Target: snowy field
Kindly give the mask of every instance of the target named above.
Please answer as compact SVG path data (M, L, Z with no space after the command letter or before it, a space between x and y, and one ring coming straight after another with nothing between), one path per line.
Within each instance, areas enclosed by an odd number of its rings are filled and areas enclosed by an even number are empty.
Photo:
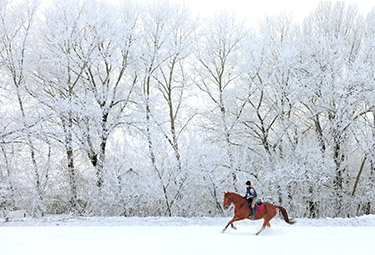
M225 233L220 232L231 218L156 218L86 217L74 218L66 216L47 217L40 219L23 218L13 219L9 222L0 221L0 255L34 255L61 254L72 255L97 254L106 255L161 254L165 255L172 254L177 255L208 254L289 254L312 254L316 255L333 254L375 254L375 215L346 219L297 219L297 224L292 226L276 218L271 221L271 228L268 228L258 236L254 235L260 228L263 221L243 221L235 224L239 230L234 230L229 227Z

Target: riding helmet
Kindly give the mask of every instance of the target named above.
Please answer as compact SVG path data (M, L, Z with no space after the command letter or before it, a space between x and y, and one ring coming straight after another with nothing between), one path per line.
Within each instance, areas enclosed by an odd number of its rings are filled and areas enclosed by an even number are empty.
M251 185L251 183L252 182L248 181L247 180L246 185Z

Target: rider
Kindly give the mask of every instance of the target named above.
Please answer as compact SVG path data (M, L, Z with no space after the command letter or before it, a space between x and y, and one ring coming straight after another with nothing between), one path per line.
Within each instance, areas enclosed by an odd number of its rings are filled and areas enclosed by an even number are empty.
M257 198L257 194L255 190L250 181L247 181L246 184L246 193L244 197L248 202L248 204L251 209L251 214L250 214L252 219L256 218L255 217L255 205Z

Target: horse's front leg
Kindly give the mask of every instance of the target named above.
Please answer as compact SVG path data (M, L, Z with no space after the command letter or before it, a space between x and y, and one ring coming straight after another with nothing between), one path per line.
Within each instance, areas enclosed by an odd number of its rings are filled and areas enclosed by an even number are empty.
M224 233L228 227L230 224L232 228L235 229L237 228L233 225L233 222L240 220L241 220L241 218L234 216L231 221L228 222L228 223L222 231L222 233Z

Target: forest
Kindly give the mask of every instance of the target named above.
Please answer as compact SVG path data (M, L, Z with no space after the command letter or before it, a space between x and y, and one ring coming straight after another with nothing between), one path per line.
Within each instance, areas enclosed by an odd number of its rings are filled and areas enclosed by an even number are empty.
M251 25L231 13L218 13L207 18L200 17L185 7L162 0L143 4L127 1L116 4L103 1L75 0L53 1L48 8L33 1L0 1L0 216L15 210L26 210L31 216L38 217L49 214L62 214L102 216L226 216L233 212L223 210L223 194L228 191L245 195L245 181L251 181L261 199L285 207L291 216L311 218L334 217L352 217L375 212L375 10L370 10L366 16L360 14L355 6L339 2L322 2L301 22L295 22L291 15L282 14L262 19L258 25Z

